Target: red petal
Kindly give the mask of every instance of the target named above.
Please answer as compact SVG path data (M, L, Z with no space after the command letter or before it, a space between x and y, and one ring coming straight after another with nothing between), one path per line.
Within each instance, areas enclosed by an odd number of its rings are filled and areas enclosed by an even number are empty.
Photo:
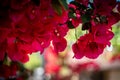
M81 52L79 48L77 43L76 43L72 45L72 49L74 53L74 57L77 59L79 59L83 57L83 55L84 57L83 52Z
M63 37L58 37L56 41L56 39L54 40L53 40L52 44L53 42L54 49L55 51L60 52L64 50L66 48L67 44L66 39L62 38Z

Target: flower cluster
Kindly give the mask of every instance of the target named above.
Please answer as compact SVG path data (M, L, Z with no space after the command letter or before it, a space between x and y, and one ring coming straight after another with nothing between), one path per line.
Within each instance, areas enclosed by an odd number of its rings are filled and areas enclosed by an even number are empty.
M28 53L29 55L33 52L39 51L42 53L46 47L48 47L51 43L53 46L55 51L58 52L62 51L66 48L67 44L67 42L65 38L64 38L70 28L76 28L81 22L82 24L82 30L86 30L87 32L88 33L80 37L72 47L75 54L74 57L76 58L80 58L84 56L91 58L95 58L99 56L102 52L106 45L110 45L110 41L114 35L112 31L111 32L112 26L111 28L112 25L120 20L120 13L119 15L120 9L120 3L115 0L102 1L98 0L94 0L93 2L89 2L89 0L76 0L69 3L71 4L67 4L66 0L54 0L56 1L50 0L45 1L43 0L0 0L0 52L0 61L3 61L6 55L13 61L27 62L29 59ZM115 7L118 12L115 13L113 10Z
M45 50L43 49L49 46L51 41L54 47L54 48L57 52L62 51L66 48L67 43L65 38L64 37L66 34L68 30L68 28L65 22L67 19L67 12L61 5L60 7L62 11L61 15L58 14L54 9L52 3L51 5L51 0L44 1L44 0L4 0L5 1L0 1L0 41L0 60L3 61L6 54L12 61L18 61L25 62L29 60L28 54L31 54L32 52L41 51L41 53Z
M87 33L79 38L76 42L76 43L73 44L72 48L74 53L74 57L78 59L83 58L81 57L85 56L89 58L97 58L103 51L106 46L106 45L110 45L110 41L113 37L114 35L112 31L112 25L119 21L120 20L120 16L119 12L114 12L113 9L118 10L119 10L119 4L117 3L120 3L115 1L117 0L100 1L102 0L95 0L92 2L91 2L88 0L75 0L77 1L72 1L69 5L69 21L71 24L72 28L76 28L79 24L77 23L82 23L82 30L86 30ZM116 7L117 5L118 7Z

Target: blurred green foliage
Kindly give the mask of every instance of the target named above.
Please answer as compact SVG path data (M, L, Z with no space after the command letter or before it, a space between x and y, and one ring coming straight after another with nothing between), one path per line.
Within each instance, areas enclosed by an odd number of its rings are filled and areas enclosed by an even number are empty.
M112 26L112 30L114 34L114 36L112 40L111 39L111 43L113 46L113 51L114 49L113 54L120 54L120 20L119 22L115 24Z
M34 53L30 55L29 56L29 61L28 62L24 64L25 68L29 69L30 70L34 70L34 69L43 65L43 59L42 55L38 52Z

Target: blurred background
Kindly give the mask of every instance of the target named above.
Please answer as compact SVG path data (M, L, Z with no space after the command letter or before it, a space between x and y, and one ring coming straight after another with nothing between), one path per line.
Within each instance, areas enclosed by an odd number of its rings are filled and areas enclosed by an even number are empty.
M106 47L104 50L104 52L96 59L91 59L84 57L80 59L77 59L73 58L73 54L74 55L70 47L71 47L74 42L76 41L76 37L75 36L79 37L85 33L84 31L81 31L80 27L79 27L76 29L71 29L66 37L66 38L68 41L68 46L65 50L65 51L60 53L56 53L53 49L52 45L45 49L44 53L40 54L40 52L37 52L31 55L29 55L30 59L29 62L28 62L23 65L26 70L26 72L28 72L27 80L120 80L120 35L120 22L116 23L118 24L113 25L113 29L112 29L115 35L113 39L111 41L111 45ZM78 25L80 26L82 25Z

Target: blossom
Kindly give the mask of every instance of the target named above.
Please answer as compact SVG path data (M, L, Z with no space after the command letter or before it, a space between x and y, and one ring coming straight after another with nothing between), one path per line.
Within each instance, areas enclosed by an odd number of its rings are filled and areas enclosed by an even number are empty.
M9 29L5 28L0 28L0 39L1 37L0 42L0 53L1 57L0 55L0 61L4 59L6 49L7 45L6 42L6 38L9 33Z
M85 56L89 58L96 58L102 53L104 48L105 48L105 44L102 44L95 42L93 36L91 34L87 34L85 35L80 37L76 43L74 44L73 44L72 48L74 53L74 57L78 59L83 58L81 57Z
M77 59L79 59L83 57L84 55L83 51L81 51L78 44L76 43L75 42L72 46L72 49L74 53L74 57Z
M12 63L12 64L9 65L11 66L4 64L3 63L0 67L0 77L4 78L5 79L9 79L11 77L16 77L18 69L18 65L16 63Z
M61 37L56 37L58 38L54 39L52 43L53 43L54 49L56 52L60 52L64 50L66 48L67 44L67 43L66 39L65 39Z
M78 25L82 22L81 19L81 13L80 15L81 11L80 12L79 7L72 3L71 3L67 6L69 6L69 10L68 15L69 16L68 23L68 27L71 26L73 26L73 28L78 27Z
M66 22L68 18L66 15L67 15L67 10L66 12L63 8L62 12L63 11L61 15L59 17L59 15L55 13L55 15L53 17L54 22L52 24L53 28L52 29L52 35L51 33L52 39L52 43L54 47L55 51L59 52L63 51L66 47L67 46L67 42L65 38L64 38L66 35L68 31L68 26L67 28Z
M98 43L103 44L109 45L110 42L109 42L113 37L114 35L112 31L111 32L111 27L110 29L111 25L109 28L109 26L102 24L96 24L98 25L94 26L94 31L92 28L92 30L94 37L94 41Z
M5 55L6 45L5 41L1 43L0 44L0 53L1 57L0 55L0 61L2 61L3 60Z
M113 37L114 35L112 31L111 26L115 23L119 21L119 13L116 13L112 11L113 9L116 5L116 0L100 1L96 0L92 2L88 2L87 0L78 0L70 2L70 4L65 6L68 6L69 8L68 10L64 9L65 5L66 4L61 4L64 2L62 1L56 1L60 5L57 5L50 0L45 1L43 0L19 0L21 1L13 0L5 0L0 2L0 51L1 56L0 57L0 61L4 61L4 56L6 55L13 61L17 61L26 62L30 59L28 55L32 54L32 52L40 51L42 53L46 47L47 48L50 44L51 41L55 51L58 52L62 51L66 48L67 44L65 37L66 36L69 29L70 28L75 28L81 23L83 23L82 30L84 30L88 31L88 34L84 34L86 35L80 37L72 47L75 54L74 57L78 58L82 58L84 56L91 58L95 58L99 56L102 52L106 45L110 45L110 41ZM59 7L61 14L57 13L54 9L55 9L53 5L59 6ZM119 10L119 3L117 6L118 12ZM93 20L94 24L91 24ZM101 5L105 5L103 6L101 8Z
M16 43L18 42L15 42L15 38L11 38L7 39L7 45L8 45L6 49L7 51L6 52L8 56L11 60L16 61L27 62L29 60L28 55L27 49L25 50L26 49L21 49L20 47L21 43L20 42ZM27 47L26 44L25 47ZM19 56L18 57L18 55L19 55Z
M15 0L11 0L10 2L10 6L12 9L19 10L25 8L23 7L27 5L25 4L27 4L31 1L29 0L25 0L27 1L21 0L19 1Z
M102 0L103 1L95 0L93 3L95 8L95 12L96 14L105 15L109 15L112 10L116 5L116 0L110 0L106 1ZM100 6L103 5L105 6Z
M74 57L78 59L79 59L83 57L84 56L88 57L89 58L97 58L103 51L106 46L106 45L110 45L110 41L113 37L114 35L112 31L111 30L111 26L110 26L106 24L98 24L100 23L96 24L97 23L93 24L93 22L89 30L89 33L84 35L85 36L82 36L77 40L75 44L74 43L72 47L74 54L75 52Z
M39 51L43 52L46 47L50 44L50 39L51 41L49 30L50 32L52 28L47 25L50 25L45 23L49 23L47 21L51 22L51 20L46 20L48 19L43 20L45 16L49 16L47 15L41 15L42 13L41 9L40 8L41 6L36 5L32 0L32 2L29 0L25 1L21 1L19 2L15 0L14 0L9 3L5 5L3 5L4 9L8 4L10 4L10 8L5 10L0 9L2 13L0 16L4 17L5 18L5 22L3 19L3 23L1 23L0 22L1 33L0 37L2 38L0 42L1 52L1 58L0 60L4 60L3 59L6 53L7 55L11 60L16 61L27 62L29 59L28 54L31 54L33 52ZM4 2L0 4L4 4ZM2 33L6 32L5 33L5 34ZM15 5L18 4L20 5ZM0 21L2 22L2 20ZM44 29L43 27L44 25ZM41 17L41 20L40 18Z
M108 25L112 26L113 24L117 23L120 19L119 15L120 17L120 14L119 13L111 12L109 16L108 17Z
M1 69L0 70L1 74L0 72L0 77L4 77L8 78L10 75L10 70L8 66L7 65L3 65L1 66L0 67ZM6 74L6 72L7 72L7 73Z

